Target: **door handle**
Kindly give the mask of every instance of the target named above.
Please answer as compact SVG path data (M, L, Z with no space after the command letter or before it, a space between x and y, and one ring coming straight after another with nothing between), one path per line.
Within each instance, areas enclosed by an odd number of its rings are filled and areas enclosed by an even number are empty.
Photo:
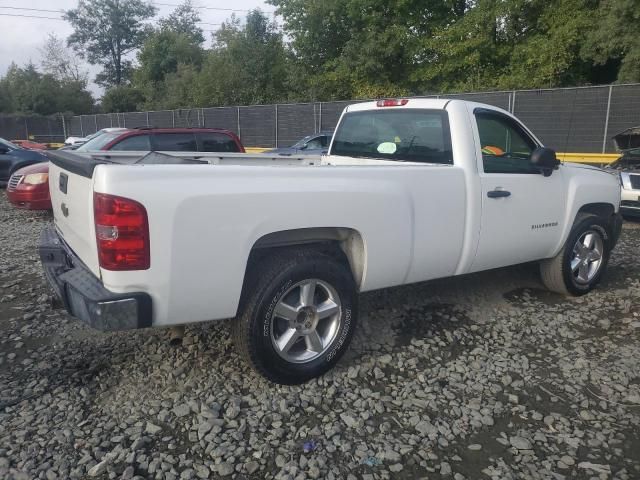
M487 191L487 196L490 198L498 198L509 197L511 194L511 192L504 190L495 190L491 191Z

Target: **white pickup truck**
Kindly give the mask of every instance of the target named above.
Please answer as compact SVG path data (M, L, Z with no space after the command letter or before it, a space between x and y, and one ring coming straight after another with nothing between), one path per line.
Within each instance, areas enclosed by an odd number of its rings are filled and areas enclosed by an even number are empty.
M327 156L285 157L242 154L86 153L51 152L50 188L56 226L44 231L39 253L49 280L71 314L98 329L111 330L172 326L235 317L234 334L238 349L258 372L273 382L298 384L325 372L337 362L351 340L358 319L357 293L539 260L544 285L563 294L583 295L599 283L621 229L619 179L589 166L562 164L528 129L509 113L494 107L457 100L399 99L362 103L344 109Z

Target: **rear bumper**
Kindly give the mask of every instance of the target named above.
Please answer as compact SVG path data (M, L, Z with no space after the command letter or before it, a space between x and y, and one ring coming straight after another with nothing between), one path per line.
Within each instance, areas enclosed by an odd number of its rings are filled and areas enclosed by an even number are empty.
M126 330L150 327L152 323L152 299L147 293L134 293L118 294L108 291L99 279L81 263L59 236L53 227L47 227L41 235L39 253L45 274L49 283L70 314L92 327L96 329L105 331Z

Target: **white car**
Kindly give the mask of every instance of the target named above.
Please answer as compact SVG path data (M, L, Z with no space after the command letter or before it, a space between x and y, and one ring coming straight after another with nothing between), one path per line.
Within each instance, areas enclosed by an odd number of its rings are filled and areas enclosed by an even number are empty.
M397 99L351 105L344 110L327 156L290 157L242 154L81 153L57 152L51 153L50 186L56 226L43 233L40 252L47 276L71 314L102 330L161 327L234 317L236 347L253 367L272 382L298 384L325 372L336 363L349 344L358 320L358 293L533 261L540 261L543 282L553 291L579 296L591 290L601 278L621 229L619 180L594 167L564 164L510 113L494 107L459 100Z
M122 131L126 131L126 128L115 127L111 127L102 129L88 136L84 137L79 137L71 136L66 139L64 143L65 146L77 147L86 143L90 140L99 136L105 133L109 133Z

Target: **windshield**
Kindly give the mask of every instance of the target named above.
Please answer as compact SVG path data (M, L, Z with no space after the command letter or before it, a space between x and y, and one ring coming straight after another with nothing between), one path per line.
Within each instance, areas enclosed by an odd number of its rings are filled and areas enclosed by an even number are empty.
M21 148L14 144L2 138L0 138L0 144L1 144L12 150L15 150Z
M82 145L75 150L77 151L94 151L101 150L105 146L120 136L123 132L103 132L100 134L95 136Z
M452 164L452 157L448 118L446 113L442 110L414 109L401 109L395 110L379 109L352 112L345 114L334 137L331 155L401 161Z

